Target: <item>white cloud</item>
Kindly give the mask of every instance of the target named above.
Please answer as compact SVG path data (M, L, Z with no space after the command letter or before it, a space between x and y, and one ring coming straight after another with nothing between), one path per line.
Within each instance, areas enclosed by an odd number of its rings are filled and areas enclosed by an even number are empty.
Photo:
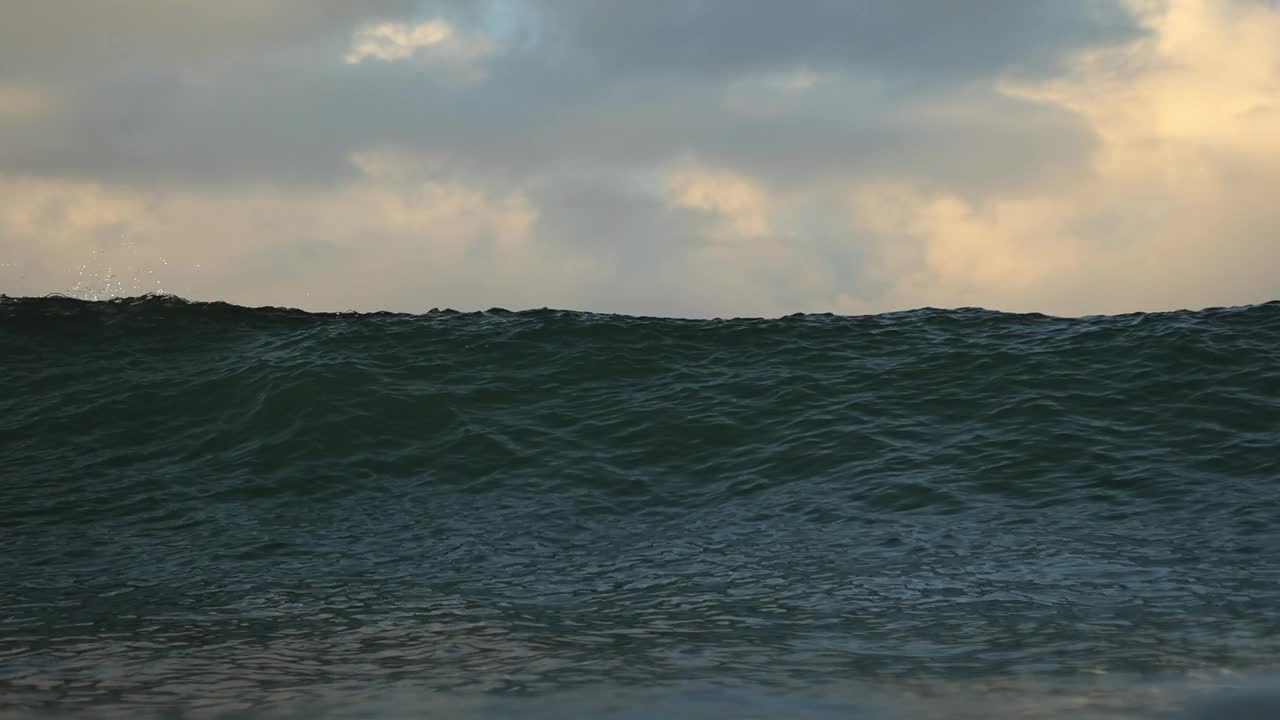
M495 52L496 47L492 41L482 36L463 33L447 21L436 19L415 25L404 23L384 22L362 27L354 31L350 48L344 58L347 64L360 64L367 61L395 62L400 61L439 62L462 66L473 66Z
M441 20L434 20L413 26L402 23L382 23L361 28L354 32L351 49L345 57L347 63L356 64L368 59L391 61L410 58L423 49L447 40L454 32L451 25Z

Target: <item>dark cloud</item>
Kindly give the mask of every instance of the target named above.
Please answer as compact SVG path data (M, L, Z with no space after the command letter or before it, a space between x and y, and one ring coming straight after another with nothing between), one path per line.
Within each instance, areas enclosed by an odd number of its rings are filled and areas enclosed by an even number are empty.
M0 6L0 78L54 80L70 77L97 77L124 69L146 73L221 60L255 62L262 56L294 45L345 39L353 24L362 20L403 16L418 6L416 0L367 0L357 3L340 0L219 0L215 2L168 2L164 0L40 0L36 2L8 2Z
M281 181L324 184L351 175L350 153L371 147L397 146L433 155L439 172L514 184L566 172L624 171L687 156L791 185L839 177L876 175L964 185L977 192L1001 185L1047 182L1078 171L1087 160L1093 138L1071 114L971 85L904 99L864 93L838 78L794 97L766 88L748 89L746 102L781 108L758 114L733 108L737 91L717 82L632 83L585 96L561 79L501 66L485 83L455 86L409 66L343 66L308 75L305 63L277 63L225 72L203 86L171 74L139 75L85 90L52 120L10 129L0 140L0 164L14 171L51 175L84 175L134 183Z
M1130 39L1139 29L1133 18L1114 2L1061 2L1057 0L975 0L959 3L930 0L809 0L788 3L771 0L652 0L643 3L555 0L538 6L543 10L543 35L557 43L564 57L590 63L607 75L651 73L730 75L799 63L821 67L860 68L927 79L950 79L1007 70L1042 71L1055 66L1065 52L1082 47Z
M337 0L182 4L124 0L108 3L54 1L10 4L0 11L0 82L49 77L66 102L58 115L8 129L0 141L0 164L12 172L79 175L139 182L278 180L327 183L352 171L346 159L353 150L396 143L434 152L457 172L519 179L568 168L636 166L681 153L785 181L872 172L1017 182L1074 168L1088 146L1088 135L1066 115L992 93L989 84L1001 74L1046 69L1074 48L1126 39L1136 32L1133 20L1112 4L987 0L966 3L733 0L656 0L644 3L557 0L531 5L498 2L417 4L404 0L354 4ZM342 64L341 57L356 25L379 19L422 20L440 13L472 32L492 32L504 46L479 82L458 82L450 68L408 63ZM837 79L799 98L763 98L788 105L786 112L753 116L733 109L734 82L761 72L786 72L803 64ZM928 98L957 94L957 88L985 104L964 120L910 113ZM849 91L848 80L869 78L879 90L871 94Z

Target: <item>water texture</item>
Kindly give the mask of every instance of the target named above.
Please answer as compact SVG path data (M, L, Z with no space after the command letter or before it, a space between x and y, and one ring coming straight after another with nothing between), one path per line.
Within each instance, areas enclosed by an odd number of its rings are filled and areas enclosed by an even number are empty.
M852 317L809 315L775 319L677 320L556 311L398 314L316 314L151 296L94 303L61 297L0 299L0 717L311 717L1255 717L1280 717L1273 687L1280 642L1280 305L1072 319L960 309Z

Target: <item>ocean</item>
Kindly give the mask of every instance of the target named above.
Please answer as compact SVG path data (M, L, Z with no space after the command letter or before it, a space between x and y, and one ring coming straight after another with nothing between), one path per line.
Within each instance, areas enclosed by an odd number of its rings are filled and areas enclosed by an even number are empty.
M0 299L0 718L1210 718L1280 718L1280 304L1079 318L935 308L863 317L800 315L771 319L680 320L559 311L330 314L196 302L165 296L89 301L60 297Z

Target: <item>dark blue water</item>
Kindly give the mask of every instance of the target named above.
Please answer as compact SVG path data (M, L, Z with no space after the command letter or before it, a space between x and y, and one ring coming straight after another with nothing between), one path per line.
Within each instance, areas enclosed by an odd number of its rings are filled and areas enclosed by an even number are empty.
M796 316L777 319L673 320L552 311L325 315L150 297L122 301L0 298L0 717L984 717L1280 717L1275 685L1280 636L1280 305L1073 319L972 310L925 310L868 317Z

